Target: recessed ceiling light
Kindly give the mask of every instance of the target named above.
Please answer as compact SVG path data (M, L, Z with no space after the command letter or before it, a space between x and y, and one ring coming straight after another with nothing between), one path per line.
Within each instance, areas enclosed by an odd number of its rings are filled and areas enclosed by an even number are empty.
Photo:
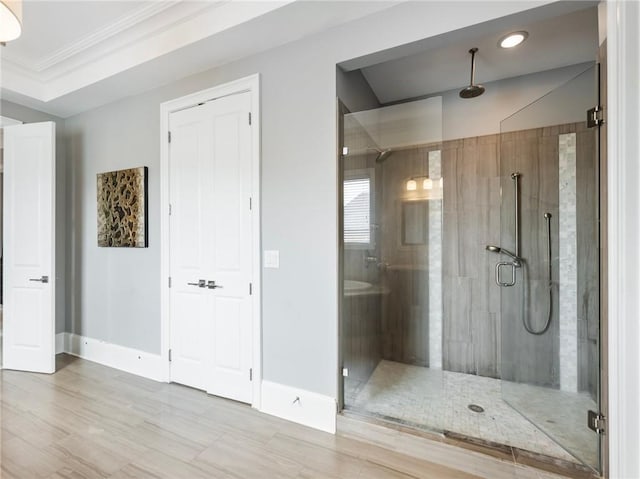
M520 31L514 32L508 34L501 38L498 44L500 48L512 48L519 45L525 41L528 36L528 32L524 31Z

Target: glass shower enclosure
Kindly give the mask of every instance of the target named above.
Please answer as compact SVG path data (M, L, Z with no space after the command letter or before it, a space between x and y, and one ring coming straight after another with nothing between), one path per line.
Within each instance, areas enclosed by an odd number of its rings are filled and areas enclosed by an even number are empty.
M584 72L501 122L499 133L451 139L443 129L443 98L439 97L354 113L342 109L340 128L340 273L341 405L346 411L433 432L455 440L471 440L475 444L508 446L514 454L524 453L599 471L600 437L587 427L587 410L599 411L600 377L599 258L599 210L597 130L586 127L586 110L597 103L595 66L586 64Z
M599 468L599 436L587 427L588 410L599 411L600 358L599 271L599 178L597 140L598 128L589 128L586 121L569 121L581 112L586 120L586 110L597 103L597 66L593 67L503 121L501 125L501 233L500 246L513 252L518 261L502 253L495 271L501 294L501 362L502 396L504 400L577 459L595 469Z

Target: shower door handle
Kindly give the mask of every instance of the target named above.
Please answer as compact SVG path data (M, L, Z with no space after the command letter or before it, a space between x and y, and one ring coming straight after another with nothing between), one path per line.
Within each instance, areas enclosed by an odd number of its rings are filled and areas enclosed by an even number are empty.
M495 267L495 280L497 285L501 287L510 287L515 285L516 281L516 265L512 262L498 262ZM507 267L511 267L511 281L507 282L501 280L500 271L502 267Z

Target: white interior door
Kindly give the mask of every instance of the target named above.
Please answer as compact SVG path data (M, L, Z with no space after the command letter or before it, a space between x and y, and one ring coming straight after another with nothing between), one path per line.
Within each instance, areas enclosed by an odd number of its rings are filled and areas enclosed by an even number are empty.
M170 115L171 144L169 149L170 195L171 210L170 223L170 324L171 380L208 391L213 394L249 403L252 399L250 370L252 361L251 336L253 314L250 295L251 269L251 240L252 234L250 200L251 188L251 128L249 123L250 93L243 93L222 98Z
M55 372L55 157L55 123L47 122L4 127L4 211L3 284L4 294L3 317L3 368L48 373Z

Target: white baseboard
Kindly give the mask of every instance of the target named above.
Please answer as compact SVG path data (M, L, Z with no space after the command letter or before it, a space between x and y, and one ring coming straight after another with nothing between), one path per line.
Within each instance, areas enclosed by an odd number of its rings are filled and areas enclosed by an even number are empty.
M166 359L159 355L141 351L70 333L61 333L56 336L56 352L63 352L107 366L156 381L167 382L169 377L169 365Z
M56 338L56 353L66 353L123 371L157 381L165 382L169 381L169 365L165 358L161 356L70 333L57 333ZM262 381L261 412L327 432L335 434L337 411L335 398L268 381Z
M335 398L263 380L262 387L261 412L327 432L335 434L337 411Z
M69 333L61 332L63 333L58 333L56 334L55 343L55 350L56 354L64 353L67 352L67 334Z

